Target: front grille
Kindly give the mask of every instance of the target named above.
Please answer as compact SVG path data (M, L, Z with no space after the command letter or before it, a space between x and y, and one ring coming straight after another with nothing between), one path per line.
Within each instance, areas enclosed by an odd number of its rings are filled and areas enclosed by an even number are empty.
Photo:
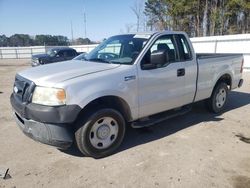
M32 93L34 89L35 85L34 83L29 80L26 79L18 75L16 75L13 92L15 97L19 100L24 103L30 102Z

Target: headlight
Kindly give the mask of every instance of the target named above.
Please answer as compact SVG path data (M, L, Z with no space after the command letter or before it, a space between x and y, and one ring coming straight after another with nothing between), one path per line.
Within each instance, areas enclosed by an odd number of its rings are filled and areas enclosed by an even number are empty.
M39 64L39 59L37 58L31 60L33 61L33 62L37 64Z
M34 91L32 99L32 103L40 104L44 105L53 106L57 106L66 104L66 94L64 90L64 89L53 88L49 88L45 87L36 86Z

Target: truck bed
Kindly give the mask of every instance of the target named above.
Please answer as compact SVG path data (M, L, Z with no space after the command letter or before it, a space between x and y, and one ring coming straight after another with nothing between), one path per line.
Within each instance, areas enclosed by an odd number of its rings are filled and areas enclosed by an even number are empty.
M241 56L244 54L234 53L197 53L196 55L197 59L202 59L215 58L230 57Z
M219 78L223 75L228 74L231 78L231 89L237 88L239 82L241 78L241 69L243 58L243 54L232 54L226 53L222 54L208 53L199 53L197 54L196 54L198 69L197 90L197 94L195 98L195 101L203 100L204 99L209 98L213 90L215 84Z

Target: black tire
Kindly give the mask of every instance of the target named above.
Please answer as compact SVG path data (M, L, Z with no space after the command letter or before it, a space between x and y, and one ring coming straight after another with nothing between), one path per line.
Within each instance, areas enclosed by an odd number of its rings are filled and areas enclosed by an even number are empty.
M95 158L102 158L107 156L113 154L115 150L119 147L123 140L125 134L126 126L125 121L122 115L117 111L113 109L107 108L103 108L92 113L87 117L78 120L78 128L75 133L75 137L77 146L80 151L86 156L92 157ZM107 129L109 129L108 133L112 133L111 129L114 129L117 131L115 137L114 134L110 136L110 139L106 134L108 141L113 142L108 144L112 144L104 149L100 148L96 148L98 147L102 147L103 143L98 143L95 147L92 140L96 141L101 138L98 138L98 130L100 130L100 127L105 127L103 132L100 133L104 133L104 137L106 132L107 134ZM112 120L109 126L108 126L104 123L100 122L105 118L110 118L114 120L113 123ZM97 126L99 126L99 127L96 132L92 130ZM115 128L112 128L112 126L115 126ZM112 122L114 125L111 126ZM118 132L117 130L117 126L118 128ZM111 139L113 138L114 140Z
M219 82L215 87L210 98L208 99L207 99L206 103L209 111L213 113L219 113L223 111L226 105L228 96L228 87L226 83L222 82ZM221 104L217 98L217 97L221 91L225 92L221 98L223 99L224 97L224 103L222 100ZM225 93L225 98L224 96Z

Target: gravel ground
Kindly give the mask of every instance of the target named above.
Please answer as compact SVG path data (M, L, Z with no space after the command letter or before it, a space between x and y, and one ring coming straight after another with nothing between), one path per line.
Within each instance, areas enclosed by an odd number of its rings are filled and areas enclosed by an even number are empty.
M242 88L230 92L229 99L225 112L221 115L217 116L207 112L202 102L193 106L192 112L146 129L136 130L128 127L125 139L118 152L111 156L97 160L82 156L75 148L62 152L52 147L35 142L24 135L19 129L13 120L9 97L11 93L15 73L28 67L28 60L0 60L0 67L0 171L9 168L10 179L4 180L0 178L0 187L67 187L163 187L183 187L187 188L220 187L250 188L250 138L250 118L250 73L244 73L245 82Z

